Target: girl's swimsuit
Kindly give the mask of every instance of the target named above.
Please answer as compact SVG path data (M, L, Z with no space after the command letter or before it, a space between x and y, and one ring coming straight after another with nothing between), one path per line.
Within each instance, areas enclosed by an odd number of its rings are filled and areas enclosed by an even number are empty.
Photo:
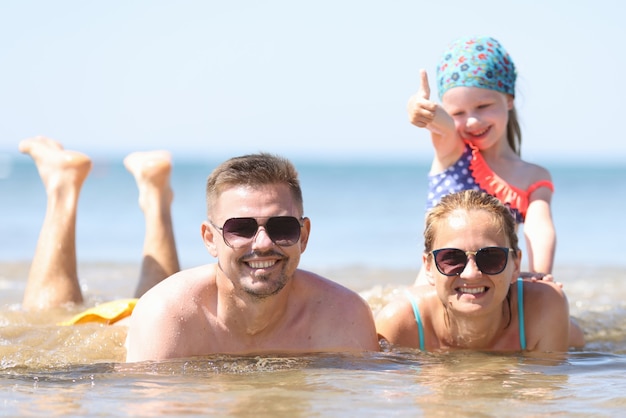
M546 187L554 191L553 183L544 179L530 185L527 190L521 190L509 184L493 172L478 149L473 144L466 142L465 151L457 161L443 172L429 176L429 189L427 205L427 210L433 208L440 200L445 195L464 190L480 190L496 197L510 208L514 215L518 224L524 222L529 203L529 195L540 187Z
M525 325L524 321L523 284L523 279L519 278L517 279L518 311L519 333L521 350L526 350ZM411 304L417 325L419 337L419 348L421 351L425 351L425 343L423 326L417 301L411 294L407 292L407 296Z

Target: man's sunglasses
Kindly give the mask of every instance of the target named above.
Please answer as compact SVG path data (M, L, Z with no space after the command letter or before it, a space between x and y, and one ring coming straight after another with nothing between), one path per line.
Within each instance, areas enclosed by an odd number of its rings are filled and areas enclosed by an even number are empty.
M274 244L283 247L293 246L300 238L302 224L301 221L305 218L298 218L291 216L275 216L261 219L267 219L264 224L260 224L256 218L246 217L231 218L225 221L222 227L219 227L211 221L209 221L214 227L221 231L225 244L232 248L239 248L249 244L257 236L260 226L264 227L266 233Z
M460 275L464 270L468 262L469 255L473 255L478 268L483 274L494 275L501 273L507 267L509 251L515 251L514 249L502 247L486 247L475 251L464 251L460 249L452 248L445 248L431 251L434 258L435 265L440 273L446 276L451 276Z

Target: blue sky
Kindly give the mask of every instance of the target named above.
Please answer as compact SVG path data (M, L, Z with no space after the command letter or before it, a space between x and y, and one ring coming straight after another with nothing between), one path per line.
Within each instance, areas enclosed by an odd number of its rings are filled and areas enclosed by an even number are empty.
M431 159L432 153L428 133L408 124L405 108L408 97L419 87L419 68L425 68L432 74L445 46L456 37L483 33L499 39L514 59L519 73L516 103L522 121L524 157L543 163L558 159L622 161L626 154L623 107L626 88L620 78L626 70L624 47L626 39L625 6L619 1L469 1L365 0L165 1L5 0L0 3L0 53L3 60L0 81L0 153L16 154L18 140L35 135L47 135L63 142L65 146L95 155L120 155L130 151L164 148L179 156L228 156L262 150L280 153L290 157Z

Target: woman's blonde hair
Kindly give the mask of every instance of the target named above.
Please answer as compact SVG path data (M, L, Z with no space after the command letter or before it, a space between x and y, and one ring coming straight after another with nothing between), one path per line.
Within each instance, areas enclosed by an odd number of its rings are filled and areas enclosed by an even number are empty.
M509 208L503 204L496 198L488 194L481 191L471 190L465 190L444 196L437 205L428 212L426 218L424 234L424 252L429 253L434 249L433 244L437 234L439 225L454 212L458 210L463 210L468 212L481 210L490 213L494 224L503 231L509 242L509 246L515 250L514 258L519 250L518 245L518 240L515 220Z

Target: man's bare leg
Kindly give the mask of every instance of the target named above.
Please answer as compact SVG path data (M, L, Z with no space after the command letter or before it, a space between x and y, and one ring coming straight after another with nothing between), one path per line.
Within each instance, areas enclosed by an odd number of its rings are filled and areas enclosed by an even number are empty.
M127 156L124 161L125 166L134 177L139 191L139 205L144 214L145 220L145 233L142 264L139 282L134 296L139 297L162 280L180 270L173 229L171 214L171 207L173 199L173 192L170 185L170 176L172 167L170 154L166 151L152 151L148 152L136 152Z
M37 137L20 141L19 150L33 158L46 191L47 199L46 212L31 265L23 300L23 308L28 309L39 309L56 307L69 303L82 303L83 299L78 280L76 252L76 220L78 200L82 185L91 168L91 159L80 152L66 150L56 141L43 137Z

